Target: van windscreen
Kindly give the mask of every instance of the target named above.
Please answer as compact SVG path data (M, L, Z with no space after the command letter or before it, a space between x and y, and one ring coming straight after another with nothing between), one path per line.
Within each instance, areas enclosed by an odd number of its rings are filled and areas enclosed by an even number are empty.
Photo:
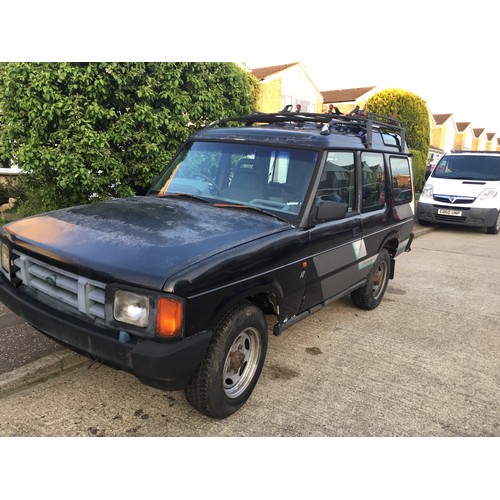
M442 178L468 180L495 181L500 181L500 155L494 155L490 156L484 155L459 155L455 156L452 155L443 157L434 170L432 176L436 178Z

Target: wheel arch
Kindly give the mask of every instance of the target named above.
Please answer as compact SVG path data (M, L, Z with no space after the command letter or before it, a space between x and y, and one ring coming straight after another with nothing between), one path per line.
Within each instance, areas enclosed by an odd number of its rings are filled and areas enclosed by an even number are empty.
M391 259L395 258L400 242L400 236L398 232L391 232L385 237L381 244L379 248L379 254L382 249L387 249L390 255Z
M265 285L262 285L239 291L230 297L225 296L224 300L219 303L215 309L211 326L215 329L227 314L238 304L245 301L252 303L262 311L264 315L272 314L278 317L280 310L280 302L283 297L283 291L279 283L274 281Z

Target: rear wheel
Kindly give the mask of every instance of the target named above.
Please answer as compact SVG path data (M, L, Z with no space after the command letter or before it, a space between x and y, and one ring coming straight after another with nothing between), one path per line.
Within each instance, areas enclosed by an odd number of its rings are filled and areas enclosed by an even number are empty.
M192 377L185 390L187 400L195 409L212 418L224 418L235 412L247 401L255 386L262 370L267 349L267 324L263 313L259 308L248 302L243 302L230 311L218 326L201 364Z
M362 309L371 310L377 307L383 299L389 280L390 260L390 255L386 249L382 249L377 258L367 278L367 281L364 286L352 292L351 297L353 304Z
M487 232L490 234L498 234L500 231L500 211L499 211L495 222L492 226L488 227L487 228Z

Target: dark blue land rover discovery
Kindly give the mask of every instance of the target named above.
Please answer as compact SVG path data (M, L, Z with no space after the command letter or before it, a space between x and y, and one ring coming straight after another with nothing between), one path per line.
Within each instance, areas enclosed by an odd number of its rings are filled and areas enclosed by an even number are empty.
M188 402L199 411L214 418L224 418L238 410L249 397L261 373L266 353L269 317L273 318L275 335L338 298L350 293L354 305L368 310L378 306L394 273L396 255L410 250L414 212L412 173L404 129L398 121L377 116L281 112L274 114L259 114L218 121L191 136L145 196L114 200L60 210L11 223L1 230L2 273L0 279L0 300L45 335L81 353L135 374L144 383L167 390L184 389Z

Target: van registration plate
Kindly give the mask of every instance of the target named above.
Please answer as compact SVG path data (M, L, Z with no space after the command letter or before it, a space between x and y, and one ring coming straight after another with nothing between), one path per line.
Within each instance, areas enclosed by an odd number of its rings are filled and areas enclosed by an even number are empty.
M438 213L439 215L458 216L462 216L462 211L458 210L446 209L438 209Z

